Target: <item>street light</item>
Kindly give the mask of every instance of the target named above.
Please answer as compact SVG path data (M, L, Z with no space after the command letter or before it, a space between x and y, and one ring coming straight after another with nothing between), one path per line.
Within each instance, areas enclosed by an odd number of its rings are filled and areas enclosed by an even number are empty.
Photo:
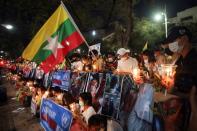
M9 24L2 24L0 25L6 28L6 29L11 30L13 29L13 26Z
M96 31L94 29L92 32L93 37L94 36L96 35Z
M154 18L156 21L160 21L162 19L162 15L160 14L156 14Z
M163 12L156 14L154 18L156 21L160 21L162 19L162 15L164 17L165 31L166 37L167 39L167 14Z

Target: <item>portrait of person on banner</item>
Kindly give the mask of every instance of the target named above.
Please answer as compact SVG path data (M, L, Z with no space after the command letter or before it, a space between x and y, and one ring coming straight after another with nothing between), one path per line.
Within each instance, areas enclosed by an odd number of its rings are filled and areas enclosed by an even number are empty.
M83 81L85 81L84 74L79 73L75 72L71 73L71 90L72 94L75 99L78 99L80 93L82 92L83 88Z
M106 85L103 97L102 106L101 114L103 114L109 116L110 116L116 119L118 115L118 113L120 102L121 92L120 77L115 75L110 74L106 74Z

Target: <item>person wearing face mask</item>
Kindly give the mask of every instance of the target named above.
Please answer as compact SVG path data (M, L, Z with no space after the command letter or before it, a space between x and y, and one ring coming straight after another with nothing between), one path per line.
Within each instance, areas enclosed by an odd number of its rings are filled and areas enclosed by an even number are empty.
M123 131L123 130L119 123L113 119L109 117L103 115L97 114L92 116L91 116L88 123L88 131Z
M177 57L177 60L173 62L177 65L175 79L175 87L177 87L178 91L180 91L184 93L188 93L193 85L195 85L197 81L197 62L196 57L197 59L197 54L196 50L192 47L191 39L192 37L191 33L186 27L180 26L176 26L170 30L170 32L165 42L168 46L170 51L171 51L175 54L177 54L181 57ZM183 88L183 83L187 82L188 82L186 86L185 84ZM185 82L182 82L182 85L180 82L183 81L183 77L185 81ZM191 80L187 80L188 77Z
M88 124L88 121L91 116L95 114L96 114L96 113L93 107L92 106L92 97L90 93L88 92L83 92L85 93L81 93L79 99L79 103L82 114L83 117L86 123Z
M142 62L143 70L148 72L148 76L151 77L149 79L153 77L154 73L158 70L157 69L155 64L156 62L153 51L148 50L144 50L146 51L143 51L142 56L142 60L143 58Z
M189 99L188 97L192 87L197 85L197 62L196 57L197 59L197 54L196 50L192 47L192 43L191 41L192 37L191 33L186 27L180 26L175 26L169 31L167 39L165 41L165 45L167 45L170 51L174 53L179 55L172 64L176 64L177 65L175 79L174 84L174 88L172 93L178 96L181 98L182 106L181 113L183 117L182 118L181 129L186 130L187 130L191 112L192 112L190 105Z
M119 55L120 60L118 60L118 63L117 67L116 72L121 73L132 73L133 69L137 69L139 68L138 65L138 61L136 59L129 56L130 50L126 50L125 48L120 48L117 52L118 57Z

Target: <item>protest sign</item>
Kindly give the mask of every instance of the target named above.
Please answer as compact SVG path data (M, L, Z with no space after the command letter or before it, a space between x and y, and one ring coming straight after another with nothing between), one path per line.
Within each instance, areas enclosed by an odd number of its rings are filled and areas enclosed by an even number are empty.
M52 101L47 99L43 99L41 104L40 115L40 123L45 130L48 131L69 131L72 121L72 113L67 109L57 104Z
M52 76L52 87L59 87L63 90L69 91L67 90L69 90L71 81L70 78L71 71L70 70L64 71L66 70L59 70L55 72L54 72Z

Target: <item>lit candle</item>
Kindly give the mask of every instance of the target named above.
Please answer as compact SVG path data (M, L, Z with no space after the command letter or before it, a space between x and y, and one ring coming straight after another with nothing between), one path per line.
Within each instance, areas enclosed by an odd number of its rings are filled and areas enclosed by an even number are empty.
M27 82L27 86L29 87L30 86L30 82Z
M85 70L88 71L88 67L85 67Z
M94 64L92 65L93 69L93 70L97 70L97 66Z
M29 88L31 92L33 88L33 87L31 85Z
M161 64L162 70L162 81L166 88L169 89L173 86L174 82L174 80L175 70L177 66L176 65L168 64L163 64L162 66Z
M45 94L44 92L43 98L47 98L49 94L49 91L45 91Z
M62 100L62 94L59 94L57 97L58 100Z
M138 68L134 68L132 72L133 76L134 79L138 80L140 77L140 70Z

